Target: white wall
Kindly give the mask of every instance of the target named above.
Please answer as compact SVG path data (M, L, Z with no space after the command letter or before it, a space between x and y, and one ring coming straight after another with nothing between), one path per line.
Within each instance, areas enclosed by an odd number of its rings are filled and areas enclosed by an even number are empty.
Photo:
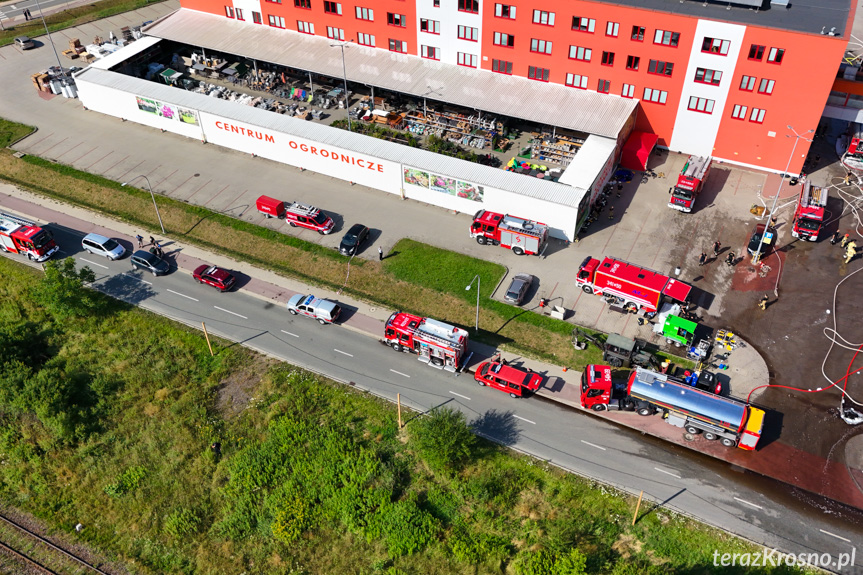
M483 207L492 211L505 213L541 222L549 226L549 235L556 238L572 241L575 235L575 226L577 222L577 208L560 205L500 190L487 190Z
M482 12L486 8L483 4L486 0L480 0L480 12L476 14L458 11L458 0L440 0L440 7L434 7L432 0L416 0L417 12L416 28L417 32L417 45L414 53L420 56L420 45L436 46L441 49L441 62L458 65L457 53L462 52L477 55L477 69L481 66L482 58L480 46L483 32L482 27ZM458 38L458 25L468 26L478 29L478 38L477 42L463 40ZM435 35L420 31L420 19L436 20L440 22L440 35Z
M265 25L265 17L263 14L259 0L233 0L232 4L235 9L238 8L242 10L244 21L248 24L254 24L253 20L252 11L261 13L262 25ZM327 33L324 30L324 35Z

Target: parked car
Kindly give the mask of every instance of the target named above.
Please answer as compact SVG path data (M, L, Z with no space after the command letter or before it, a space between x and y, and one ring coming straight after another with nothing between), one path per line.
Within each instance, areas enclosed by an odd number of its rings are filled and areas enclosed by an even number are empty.
M138 250L130 258L133 269L137 270L139 269L150 272L155 276L164 275L170 271L170 266L168 262L156 255L145 250Z
M534 281L534 276L527 274L517 274L512 279L510 284L505 293L504 298L505 301L518 305L522 304L526 295Z
M687 368L677 367L673 375L685 381L684 382L700 390L719 395L722 391L722 383L717 378L715 374L705 370L695 371Z
M214 265L205 265L198 266L193 272L193 277L197 282L209 285L223 292L231 290L234 286L236 282L234 275L227 271Z
M762 243L761 253L761 257L768 255L775 244L777 237L775 228L767 226L764 224L757 224L747 247L749 254L754 256L758 250L762 235L764 235L764 239ZM765 235L765 227L767 231Z
M287 304L287 308L290 313L294 315L304 315L316 319L323 325L332 323L338 319L341 309L338 304L322 298L318 298L313 295L308 295L296 294L290 298Z
M14 39L14 42L17 47L23 50L31 49L35 47L35 43L32 39L27 36L19 36Z
M97 255L104 256L113 261L121 258L126 252L125 248L115 240L95 233L92 233L85 236L82 240L82 246L84 250L92 254Z
M348 256L355 255L359 250L363 243L367 240L369 232L369 228L361 224L354 224L343 237L340 243L339 248L340 253Z
M475 381L482 386L490 386L505 392L514 398L527 396L537 392L542 382L542 376L530 370L507 365L505 361L488 361L480 364L475 373Z

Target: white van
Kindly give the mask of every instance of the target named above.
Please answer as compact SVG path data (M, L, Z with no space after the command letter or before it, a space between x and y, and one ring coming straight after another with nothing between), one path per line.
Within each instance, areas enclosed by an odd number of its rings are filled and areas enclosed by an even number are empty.
M84 237L82 241L82 246L84 250L92 254L104 256L113 261L121 258L125 253L126 249L115 240L95 233L91 233Z

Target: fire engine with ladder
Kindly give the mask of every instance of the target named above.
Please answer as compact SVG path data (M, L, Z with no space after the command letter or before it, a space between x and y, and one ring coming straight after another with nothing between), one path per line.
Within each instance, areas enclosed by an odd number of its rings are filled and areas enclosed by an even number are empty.
M548 227L544 224L523 218L484 210L480 210L475 214L470 230L470 238L476 238L477 243L484 245L499 245L511 249L515 255L538 255L542 253L547 245L548 235Z
M677 184L670 191L672 195L667 206L686 213L692 212L696 197L702 191L712 163L712 156L696 156L692 155L687 161L678 177Z
M51 232L43 229L33 222L15 215L0 212L0 248L7 252L25 255L32 261L41 262L45 261L58 251L59 247L54 240Z
M455 372L461 370L465 366L469 340L467 331L434 319L421 317L403 312L394 312L386 322L384 343L391 346L393 350L417 354L419 360L437 368Z
M828 192L827 188L813 185L811 181L807 179L800 194L793 221L792 233L793 237L813 241L817 241L820 230L823 224L828 197Z

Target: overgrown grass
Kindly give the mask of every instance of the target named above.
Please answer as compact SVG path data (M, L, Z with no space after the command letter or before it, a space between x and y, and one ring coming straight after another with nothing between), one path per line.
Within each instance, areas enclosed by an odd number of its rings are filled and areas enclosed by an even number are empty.
M217 356L211 357L200 333L100 295L100 314L71 320L37 306L30 290L41 279L39 273L0 257L0 393L23 378L21 361L27 362L27 380L51 369L60 387L73 387L95 407L87 434L64 438L44 422L41 410L15 403L6 392L0 395L0 500L39 516L52 529L82 540L111 558L125 561L132 573L388 574L392 575L550 573L528 569L544 560L585 555L587 573L680 575L736 572L713 564L713 553L751 551L741 541L651 506L642 505L639 522L631 527L635 500L480 440L456 471L437 472L412 448L415 421L408 413L406 430L398 430L394 406L240 348L216 342ZM779 567L762 573L798 572ZM215 441L222 443L219 455L210 446ZM85 526L79 535L73 530L78 521Z
M99 0L94 3L76 7L45 16L49 31L53 32L77 26L112 16L118 14L135 10L148 5L158 3L163 0ZM0 46L4 46L12 43L15 37L24 35L34 38L44 35L45 29L37 10L34 10L34 19L29 21L21 21L13 26L6 26L5 30L0 31ZM77 61L69 60L70 66ZM86 44L84 37L81 43ZM59 49L65 49L65 45Z
M28 126L15 122L11 122L7 120L0 118L0 148L5 148L15 142L32 133L36 130L34 127Z

